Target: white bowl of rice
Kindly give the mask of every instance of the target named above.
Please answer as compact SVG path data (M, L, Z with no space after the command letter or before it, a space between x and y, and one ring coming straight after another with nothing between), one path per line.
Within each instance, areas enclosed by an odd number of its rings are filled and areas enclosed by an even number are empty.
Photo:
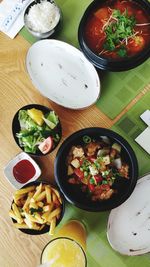
M62 17L61 11L60 9L53 0L36 0L32 2L27 6L27 7L24 14L24 22L25 26L30 33L34 36L40 39L46 38L50 36L55 33L58 28L59 25Z

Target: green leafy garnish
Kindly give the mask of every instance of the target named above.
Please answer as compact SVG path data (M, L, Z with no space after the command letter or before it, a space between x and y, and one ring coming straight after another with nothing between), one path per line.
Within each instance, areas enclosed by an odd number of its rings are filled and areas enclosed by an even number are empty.
M128 38L130 38L135 34L134 29L134 27L136 23L134 16L129 16L127 10L127 8L124 13L122 13L118 10L114 9L111 16L109 20L104 26L104 31L106 35L106 40L103 46L105 50L112 51L116 50L117 48L117 54L121 57L122 57L126 56L127 52L125 46L127 44L128 40Z
M32 208L30 208L30 211L31 215L37 212L42 212L43 210L40 206L38 209Z
M123 47L121 48L117 51L117 54L121 57L125 57L127 54L127 50Z

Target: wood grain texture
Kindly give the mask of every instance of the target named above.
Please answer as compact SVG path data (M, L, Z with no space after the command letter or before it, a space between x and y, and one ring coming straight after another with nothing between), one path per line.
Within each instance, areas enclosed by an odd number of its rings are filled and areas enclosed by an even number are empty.
M63 134L61 142L72 133L82 128L89 127L102 127L109 128L126 112L138 101L147 90L150 90L150 86L145 87L143 91L112 121L95 106L93 106L87 109L78 111L69 110L59 106L41 95L33 85L26 71L25 62L26 53L31 45L20 36L18 36L13 40L2 33L0 33L0 111L0 121L1 125L0 132L0 146L1 150L0 157L0 231L0 267L35 267L39 264L41 252L43 248L50 239L50 237L46 234L39 236L31 236L24 234L18 230L13 228L12 222L8 215L12 200L12 195L14 190L4 177L3 170L8 161L21 151L16 144L13 138L11 126L13 117L19 108L25 105L33 103L41 104L54 109L59 116L61 121ZM41 179L54 183L54 173L53 168L54 160L59 147L50 155L38 158L34 158L41 168L42 172Z
M68 136L81 128L94 126L101 127L109 127L114 123L109 119L94 106L90 107L89 109L78 111L74 111L63 108L53 103L41 95L32 84L25 67L25 59L27 51L31 45L20 36L18 36L13 40L2 33L0 33L0 111L0 120L1 124L0 135L0 146L1 150L0 159L0 205L1 209L0 216L0 230L1 234L0 243L0 267L31 267L36 266L39 264L41 252L43 248L49 240L51 238L46 234L39 236L31 236L24 234L18 230L13 228L12 222L8 215L9 210L11 205L12 197L14 190L4 177L3 171L4 167L10 159L14 157L17 153L21 152L13 139L11 126L13 117L17 110L23 106L32 103L38 103L49 107L55 110L59 116L62 124L63 136L61 142ZM53 165L58 148L51 154L45 157L35 158L42 170L42 179L49 181L54 182Z

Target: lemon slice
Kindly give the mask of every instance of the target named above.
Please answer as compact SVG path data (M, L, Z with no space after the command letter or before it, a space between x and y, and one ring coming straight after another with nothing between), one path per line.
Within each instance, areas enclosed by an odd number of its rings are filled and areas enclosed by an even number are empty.
M40 126L42 126L43 122L44 122L43 117L44 115L42 111L34 108L27 110L28 115Z

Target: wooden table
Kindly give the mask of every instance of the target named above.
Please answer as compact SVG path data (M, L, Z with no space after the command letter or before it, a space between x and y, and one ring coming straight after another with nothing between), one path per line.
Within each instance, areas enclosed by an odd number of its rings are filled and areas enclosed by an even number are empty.
M13 117L17 110L23 106L28 104L35 103L41 104L54 109L59 116L62 124L63 134L62 142L67 136L81 128L93 126L110 128L143 94L142 92L113 120L110 119L94 106L82 111L74 111L63 108L53 103L41 95L32 84L30 79L26 71L25 62L26 53L30 46L30 45L23 37L19 36L12 40L2 33L0 33L0 110L1 108L0 117L1 124L0 137L0 146L1 150L0 163L0 179L1 183L0 190L0 205L1 209L0 214L0 231L1 235L0 240L0 267L29 267L38 266L42 249L49 240L49 235L33 236L26 235L16 229L13 228L12 222L8 215L14 190L3 175L3 170L8 161L21 151L17 146L13 138L11 126ZM57 150L57 148L52 154L42 158L35 158L42 170L42 178L53 183L54 180L53 167L54 160Z
M23 106L32 103L38 103L54 109L59 116L62 124L63 134L62 141L73 132L79 129L92 126L107 127L111 127L114 122L109 119L94 106L82 111L72 111L61 107L53 103L41 95L32 84L30 79L26 71L25 62L26 53L30 46L31 45L20 36L18 36L13 40L12 40L2 33L0 33L0 107L1 111L0 116L1 125L0 136L0 145L1 149L0 164L0 179L1 183L0 190L0 205L1 209L0 216L0 230L1 234L0 241L0 267L17 267L26 266L30 267L37 266L39 262L41 251L49 239L48 235L38 236L33 236L26 235L13 228L12 222L8 215L14 190L3 175L3 170L8 161L21 151L16 144L13 138L11 126L13 117L17 110ZM42 177L48 181L54 181L53 170L53 164L57 149L50 156L42 157L36 160L39 164L42 170Z

